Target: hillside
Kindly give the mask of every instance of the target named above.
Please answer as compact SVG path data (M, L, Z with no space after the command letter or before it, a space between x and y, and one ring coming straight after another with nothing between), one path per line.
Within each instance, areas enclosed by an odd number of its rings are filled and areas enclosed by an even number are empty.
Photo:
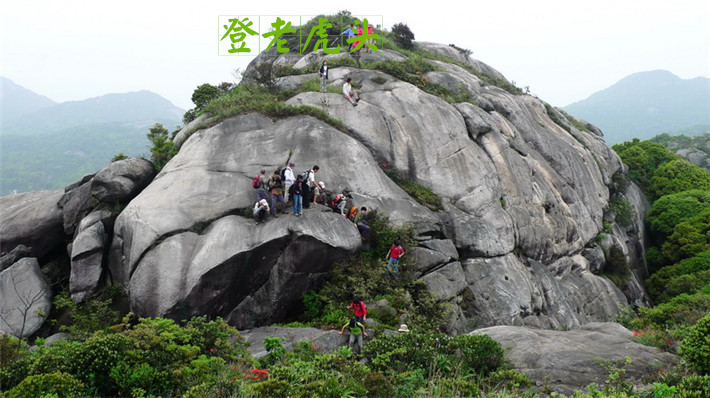
M604 132L606 143L612 144L630 140L634 138L647 139L661 133L670 133L694 127L702 132L710 130L710 79L702 77L684 80L667 71L657 70L630 75L607 89L597 92L586 99L566 106L564 110L572 115L595 124Z
M0 195L33 190L62 188L87 174L92 173L108 164L115 154L122 153L131 156L140 156L148 153L149 142L146 137L149 127L155 123L161 123L171 130L180 124L183 112L165 99L148 91L120 94L111 94L82 101L73 101L50 106L8 121L3 121L0 142L2 146L2 162L0 166Z
M6 122L31 113L35 111L55 105L56 103L50 99L25 88L4 77L0 76L0 126Z

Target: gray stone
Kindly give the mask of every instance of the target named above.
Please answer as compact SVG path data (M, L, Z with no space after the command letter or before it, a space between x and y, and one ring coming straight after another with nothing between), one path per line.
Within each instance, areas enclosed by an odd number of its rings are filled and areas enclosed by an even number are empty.
M37 259L28 257L20 260L4 271L0 272L0 333L10 334L19 338L31 336L40 328L48 316L51 306L51 289L40 269Z
M587 260L580 255L570 258L566 257L547 265L531 260L529 266L525 266L514 255L510 254L505 256L485 259L468 259L462 263L468 287L475 298L474 308L471 312L481 326L498 325L508 325L529 326L543 328L572 328L588 322L613 320L626 303L623 293L607 279L589 273Z
M61 189L54 191L37 191L0 197L0 244L0 252L5 253L9 252L21 244L29 248L33 257L41 257L60 246L64 245L65 237L62 224L62 212L57 204L64 193Z
M584 389L592 382L603 386L609 371L600 365L599 360L612 361L626 370L626 376L634 383L641 384L641 378L647 375L649 370L667 370L679 360L676 356L658 349L637 343L632 340L632 333L618 324L596 323L577 329L566 331L538 330L521 327L505 326L497 326L476 330L472 334L484 334L501 343L505 350L505 357L511 364L514 369L527 374L533 380L543 382L554 392L568 395L579 389ZM625 357L629 357L632 363L624 364Z
M0 271L4 270L23 258L31 256L31 249L30 249L22 244L18 245L8 253L0 258Z
M56 333L50 336L45 339L44 346L50 346L59 341L68 339L69 335L70 334L66 333L60 332L61 333Z
M112 204L115 203L127 203L137 195L141 190L147 186L156 174L156 171L151 162L140 158L130 158L114 162L96 174L91 183L91 194L99 201Z
M433 293L434 297L441 301L446 300L460 293L467 285L463 270L460 262L452 262L423 276L421 279L426 283L429 290Z
M70 236L74 235L75 230L82 218L89 214L99 203L96 199L92 197L91 190L91 182L89 181L65 193L57 205L62 208L63 216L63 225L65 234Z
M450 261L450 257L440 252L421 247L416 247L411 250L411 256L416 259L414 265L414 270L417 274L417 277L438 265L444 264Z
M453 242L449 239L433 239L429 240L421 241L420 245L431 250L441 253L449 259L454 260L459 260L459 255Z
M78 226L71 250L71 269L69 285L72 299L78 303L96 294L99 290L103 275L103 263L104 253L108 243L108 234L105 229L105 222L111 225L112 213L107 211L96 211L84 218Z

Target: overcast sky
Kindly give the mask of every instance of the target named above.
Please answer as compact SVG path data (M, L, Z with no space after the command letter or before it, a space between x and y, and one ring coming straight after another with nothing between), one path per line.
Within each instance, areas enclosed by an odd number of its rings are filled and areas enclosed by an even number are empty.
M374 1L282 1L246 0L186 2L142 0L98 1L36 1L0 0L0 74L29 89L59 102L84 99L105 94L146 89L158 93L184 109L192 107L190 100L193 89L200 84L234 80L234 68L244 69L253 56L218 56L218 16L223 15L251 15L272 16L330 14L346 8L355 15L380 15L387 29L397 22L406 22L418 40L452 44L472 50L473 57L494 67L519 86L529 86L532 93L556 106L564 106L587 97L632 73L660 69L667 70L684 79L710 75L710 0L542 0L536 1L510 0L453 2L444 0L430 2Z

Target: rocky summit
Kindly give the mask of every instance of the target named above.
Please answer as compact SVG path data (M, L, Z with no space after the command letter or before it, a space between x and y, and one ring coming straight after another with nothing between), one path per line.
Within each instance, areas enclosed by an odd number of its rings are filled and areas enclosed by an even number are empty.
M131 310L140 316L184 319L196 315L220 316L241 329L269 325L283 320L301 305L302 294L317 287L337 261L361 250L361 238L354 224L318 205L304 211L303 217L282 216L259 226L242 214L256 202L250 181L260 169L275 170L292 160L298 172L319 164L318 179L334 192L352 191L355 204L382 211L397 225L413 225L419 245L408 253L416 258L412 274L425 282L438 301L451 303L451 331L465 334L480 326L509 325L547 329L575 328L590 322L613 320L623 306L647 301L640 280L646 276L641 221L638 217L628 226L617 225L609 208L610 194L624 196L641 216L648 207L634 184L616 184L624 166L596 128L568 116L535 97L499 87L504 75L448 45L418 43L440 60L424 60L435 67L417 77L422 81L463 95L461 102L446 100L392 75L373 69L343 66L330 69L327 93L300 92L296 89L318 73L300 73L314 58L257 56L245 74L267 63L288 68L294 72L278 79L277 87L296 91L286 104L314 106L344 124L340 129L315 117L302 115L274 118L252 111L207 124L211 115L204 115L176 136L180 151L157 175L149 163L140 159L122 160L62 191L31 193L0 198L2 252L9 253L20 244L27 247L2 261L7 272L29 266L21 258L37 258L41 267L66 251L71 261L70 290L76 302L92 296L105 284L119 284L129 295ZM430 189L440 198L441 206L429 206L416 201L387 175L391 169ZM605 276L616 251L631 268L631 276L618 286ZM361 101L355 108L338 92L348 77L356 81ZM360 57L363 64L404 58L401 54L385 49ZM344 55L317 56L317 61ZM7 303L7 288L0 302Z

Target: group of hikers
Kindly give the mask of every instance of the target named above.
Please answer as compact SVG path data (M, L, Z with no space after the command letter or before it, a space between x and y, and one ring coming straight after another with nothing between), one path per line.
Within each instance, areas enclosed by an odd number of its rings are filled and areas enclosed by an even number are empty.
M348 308L354 310L354 315L347 324L342 327L339 334L343 335L347 329L350 333L348 346L351 347L356 343L360 353L362 353L363 343L363 336L368 337L365 325L364 325L367 318L367 308L365 303L360 299L354 296ZM410 332L406 324L401 324L398 330L399 333L405 333Z
M340 214L355 224L363 238L367 238L370 231L365 217L368 211L364 206L359 208L354 205L352 193L333 193L325 188L325 182L316 180L315 176L320 170L319 166L315 165L310 169L298 174L294 172L295 163L289 162L287 166L281 169L276 169L272 175L267 175L265 169L260 170L260 174L252 179L252 186L257 192L256 202L253 208L253 216L256 224L264 223L269 214L278 219L278 204L281 206L280 214L288 214L286 202L293 202L293 216L301 216L304 208L309 208L313 204L321 204Z

